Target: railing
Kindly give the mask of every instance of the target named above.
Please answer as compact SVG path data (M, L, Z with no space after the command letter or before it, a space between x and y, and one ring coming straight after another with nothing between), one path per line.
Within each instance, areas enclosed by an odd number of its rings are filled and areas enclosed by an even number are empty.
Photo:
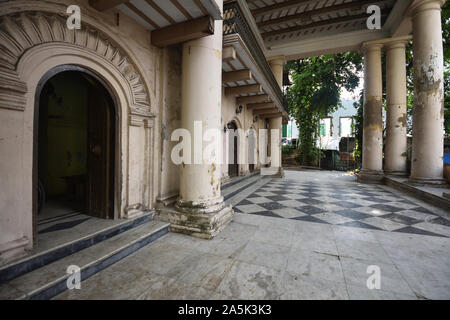
M263 75L269 83L269 84L279 99L285 111L288 112L288 105L286 100L278 83L275 78L268 62L252 31L243 17L241 11L237 2L229 2L224 5L223 35L239 34L246 45L258 65L262 71Z

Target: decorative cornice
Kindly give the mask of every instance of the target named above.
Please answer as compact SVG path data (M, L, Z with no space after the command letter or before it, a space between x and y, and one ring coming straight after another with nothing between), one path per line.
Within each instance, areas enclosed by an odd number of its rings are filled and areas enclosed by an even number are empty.
M6 70L10 70L14 75L19 61L27 50L39 45L49 43L66 43L77 46L89 51L106 60L118 70L129 84L132 94L133 103L131 108L144 109L150 110L150 98L142 76L131 60L120 46L103 32L85 23L82 24L82 28L78 30L69 30L66 25L66 17L61 14L44 12L27 11L23 12L0 16L0 64ZM12 83L8 86L9 79L3 79L5 72L0 72L0 106L2 106L2 95L8 94L12 87L16 87ZM18 84L19 88L25 88L23 84Z
M133 126L152 128L154 125L154 118L157 116L147 110L136 108L134 108L130 110L129 119L129 124Z
M21 81L16 74L7 72L0 70L0 108L23 111L26 101L25 95L27 91L27 87L25 83Z

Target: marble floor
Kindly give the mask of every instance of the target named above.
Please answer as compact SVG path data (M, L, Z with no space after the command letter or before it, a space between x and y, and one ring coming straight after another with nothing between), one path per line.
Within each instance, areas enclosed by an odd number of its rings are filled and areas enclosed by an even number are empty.
M263 197L275 202L285 201L285 208L263 207L264 211L237 212L234 220L220 235L209 241L173 233L167 235L81 283L81 289L64 292L54 299L416 299L450 299L450 240L447 229L448 213L383 186L359 186L352 177L341 173L312 171L305 172L287 171L285 179L255 178L249 184L240 183L226 189L227 201L236 207L250 205L241 202ZM371 223L370 217L356 215L334 203L336 199L381 211L378 215L387 221L383 225ZM276 200L270 193L281 191L283 196L298 194L306 190L309 194L306 199L319 199L313 195L325 190L328 194L320 194L322 203L303 203L295 207L289 200L302 200L306 198ZM313 205L335 214L337 218L298 219L297 217L315 216L325 212L307 213L303 207ZM373 269L379 270L379 289L368 289L368 279L373 277ZM410 219L415 219L413 224L408 224L393 214L407 217L413 207ZM384 198L386 204L361 197L364 192L370 193L365 198ZM380 208L377 204L395 207L394 211L386 211L387 207ZM301 213L289 215L290 208ZM332 194L346 196L342 198L333 198ZM440 227L422 227L427 223ZM341 221L339 217L348 218L352 221ZM372 215L369 208L363 214ZM419 216L416 212L423 213L430 216ZM394 222L405 225L394 227ZM409 204L409 208L402 208L403 204ZM332 202L339 208L331 208ZM282 215L280 209L285 209Z
M353 181L353 177L338 172L316 171L297 172L287 171L286 179L272 179L234 206L236 212L313 222L388 231L436 236L450 237L450 218L448 214L386 186L361 184Z

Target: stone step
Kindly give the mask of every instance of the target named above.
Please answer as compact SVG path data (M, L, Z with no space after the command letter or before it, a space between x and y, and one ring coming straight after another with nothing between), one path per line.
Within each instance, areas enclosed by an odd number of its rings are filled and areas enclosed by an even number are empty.
M6 283L0 285L0 299L19 300L25 299L34 300L40 300L49 299L67 290L67 280L72 275L67 273L68 266L76 266L80 268L80 275L81 281L85 280L143 247L163 236L169 232L169 224L157 221L150 221L103 241L95 245L53 262L33 271L29 272Z
M232 186L247 180L253 177L258 176L260 175L260 171L258 170L245 176L236 177L232 178L225 182L221 184L221 190L226 190L226 189L231 187Z
M121 223L99 230L73 241L68 242L45 251L30 255L0 267L0 284L2 284L13 279L65 257L94 245L145 223L153 220L154 213L153 211L132 219L125 220Z
M265 177L258 174L257 175L253 175L244 179L241 179L239 182L228 187L221 192L225 200L227 200L237 194L243 190L247 188L264 178Z
M384 180L386 185L390 186L400 191L405 192L411 196L435 206L439 207L450 212L450 198L446 197L445 194L448 189L448 185L443 186L439 187L427 186L421 186L413 185L409 184L407 178L400 178L392 176L386 176Z

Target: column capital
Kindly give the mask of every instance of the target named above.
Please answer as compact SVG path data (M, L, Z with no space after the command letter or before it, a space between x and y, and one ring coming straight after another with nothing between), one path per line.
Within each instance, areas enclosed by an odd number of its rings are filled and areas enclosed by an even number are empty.
M269 64L278 65L284 66L286 63L286 57L284 56L275 56L267 59L267 62L268 60Z
M386 38L370 41L365 42L362 44L362 48L367 47L375 46L375 49L377 49L376 47L381 45L383 49L388 49L393 48L396 46L400 47L405 45L410 41L413 39L412 35L406 35L404 36Z
M415 0L410 6L407 11L407 15L409 15L413 17L419 13L429 10L441 10L442 5L444 4L446 0Z
M389 42L384 45L384 49L387 51L391 50L392 49L405 49L406 45L409 41L410 40L394 40L396 41Z
M361 48L363 52L380 51L383 47L383 43L379 42L363 42Z

